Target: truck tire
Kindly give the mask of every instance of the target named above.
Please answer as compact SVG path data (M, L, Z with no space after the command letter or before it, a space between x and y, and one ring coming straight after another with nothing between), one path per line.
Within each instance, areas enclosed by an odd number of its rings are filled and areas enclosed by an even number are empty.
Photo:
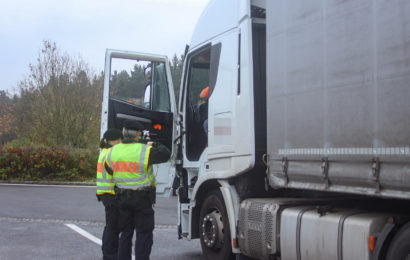
M410 259L410 222L402 227L394 237L391 243L390 243L388 251L386 257L387 260L399 260Z
M231 239L228 216L227 217L226 209L222 195L219 190L214 190L207 195L200 211L200 217L199 226L201 246L205 259L212 260L223 260L234 259L234 255L232 254L231 243Z

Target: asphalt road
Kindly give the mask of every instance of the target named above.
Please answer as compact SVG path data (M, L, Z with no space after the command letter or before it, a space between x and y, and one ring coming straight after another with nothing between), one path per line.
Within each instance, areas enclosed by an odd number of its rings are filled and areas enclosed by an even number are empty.
M104 221L104 206L95 199L95 187L83 186L19 185L0 184L0 260L17 259L102 259L100 246ZM200 245L198 240L188 241L177 239L176 223L177 219L177 198L158 198L155 210L156 227L154 233L154 245L152 250L151 259L202 259Z

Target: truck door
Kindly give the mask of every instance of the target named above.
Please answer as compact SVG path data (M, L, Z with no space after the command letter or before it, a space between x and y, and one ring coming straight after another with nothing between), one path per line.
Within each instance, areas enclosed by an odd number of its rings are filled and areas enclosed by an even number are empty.
M169 196L175 174L175 171L171 164L174 152L173 142L176 130L174 122L176 107L172 79L168 59L166 56L156 55L125 51L112 50L108 49L106 53L101 128L101 136L108 128L116 128L122 130L125 120L132 120L140 122L146 129L143 133L144 138L159 142L167 146L172 152L171 159L167 162L162 164L154 165L153 168L158 183L157 188L157 195L162 196Z
M204 168L219 178L224 178L232 176L249 169L254 165L255 146L253 97L254 97L252 86L252 58L248 41L249 36L244 29L242 34L239 29L232 29L193 49L188 54L186 60L183 96L184 107L180 108L184 118L186 134L185 133L184 167L192 169L196 167ZM202 162L203 156L206 152L205 162ZM240 48L241 41L244 47Z

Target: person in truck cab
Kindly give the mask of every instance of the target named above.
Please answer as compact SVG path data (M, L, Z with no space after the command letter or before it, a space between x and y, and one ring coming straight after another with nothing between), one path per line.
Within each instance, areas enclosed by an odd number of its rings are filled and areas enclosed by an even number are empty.
M200 95L200 99L204 101L199 106L200 123L201 121L202 125L202 126L207 137L208 131L208 108L209 90L209 86L207 86L201 91Z
M133 121L124 122L123 134L124 138L121 144L116 145L109 150L105 161L105 167L108 173L113 175L113 179L115 184L115 190L119 206L119 213L120 231L129 236L121 236L119 242L118 259L131 259L132 236L135 228L136 233L135 250L135 259L149 259L153 242L154 216L153 204L155 204L155 188L157 183L153 173L152 164L166 162L170 156L170 152L167 147L159 143L150 141L146 143L139 138L144 127L140 123Z

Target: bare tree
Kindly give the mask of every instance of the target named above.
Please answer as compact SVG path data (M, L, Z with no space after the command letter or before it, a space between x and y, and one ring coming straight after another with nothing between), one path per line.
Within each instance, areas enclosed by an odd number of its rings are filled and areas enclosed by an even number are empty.
M4 91L0 91L0 144L10 141L14 138L15 138L15 134L16 130L15 127L15 123L13 115L13 111L15 106L15 99L10 98L8 92Z
M80 58L75 59L67 54L62 54L56 44L44 40L44 45L35 64L29 64L30 72L29 76L20 83L20 100L17 105L16 111L22 135L28 136L34 141L39 141L55 145L67 145L79 147L84 147L90 144L98 142L98 135L102 89L102 75L96 76L85 62Z

